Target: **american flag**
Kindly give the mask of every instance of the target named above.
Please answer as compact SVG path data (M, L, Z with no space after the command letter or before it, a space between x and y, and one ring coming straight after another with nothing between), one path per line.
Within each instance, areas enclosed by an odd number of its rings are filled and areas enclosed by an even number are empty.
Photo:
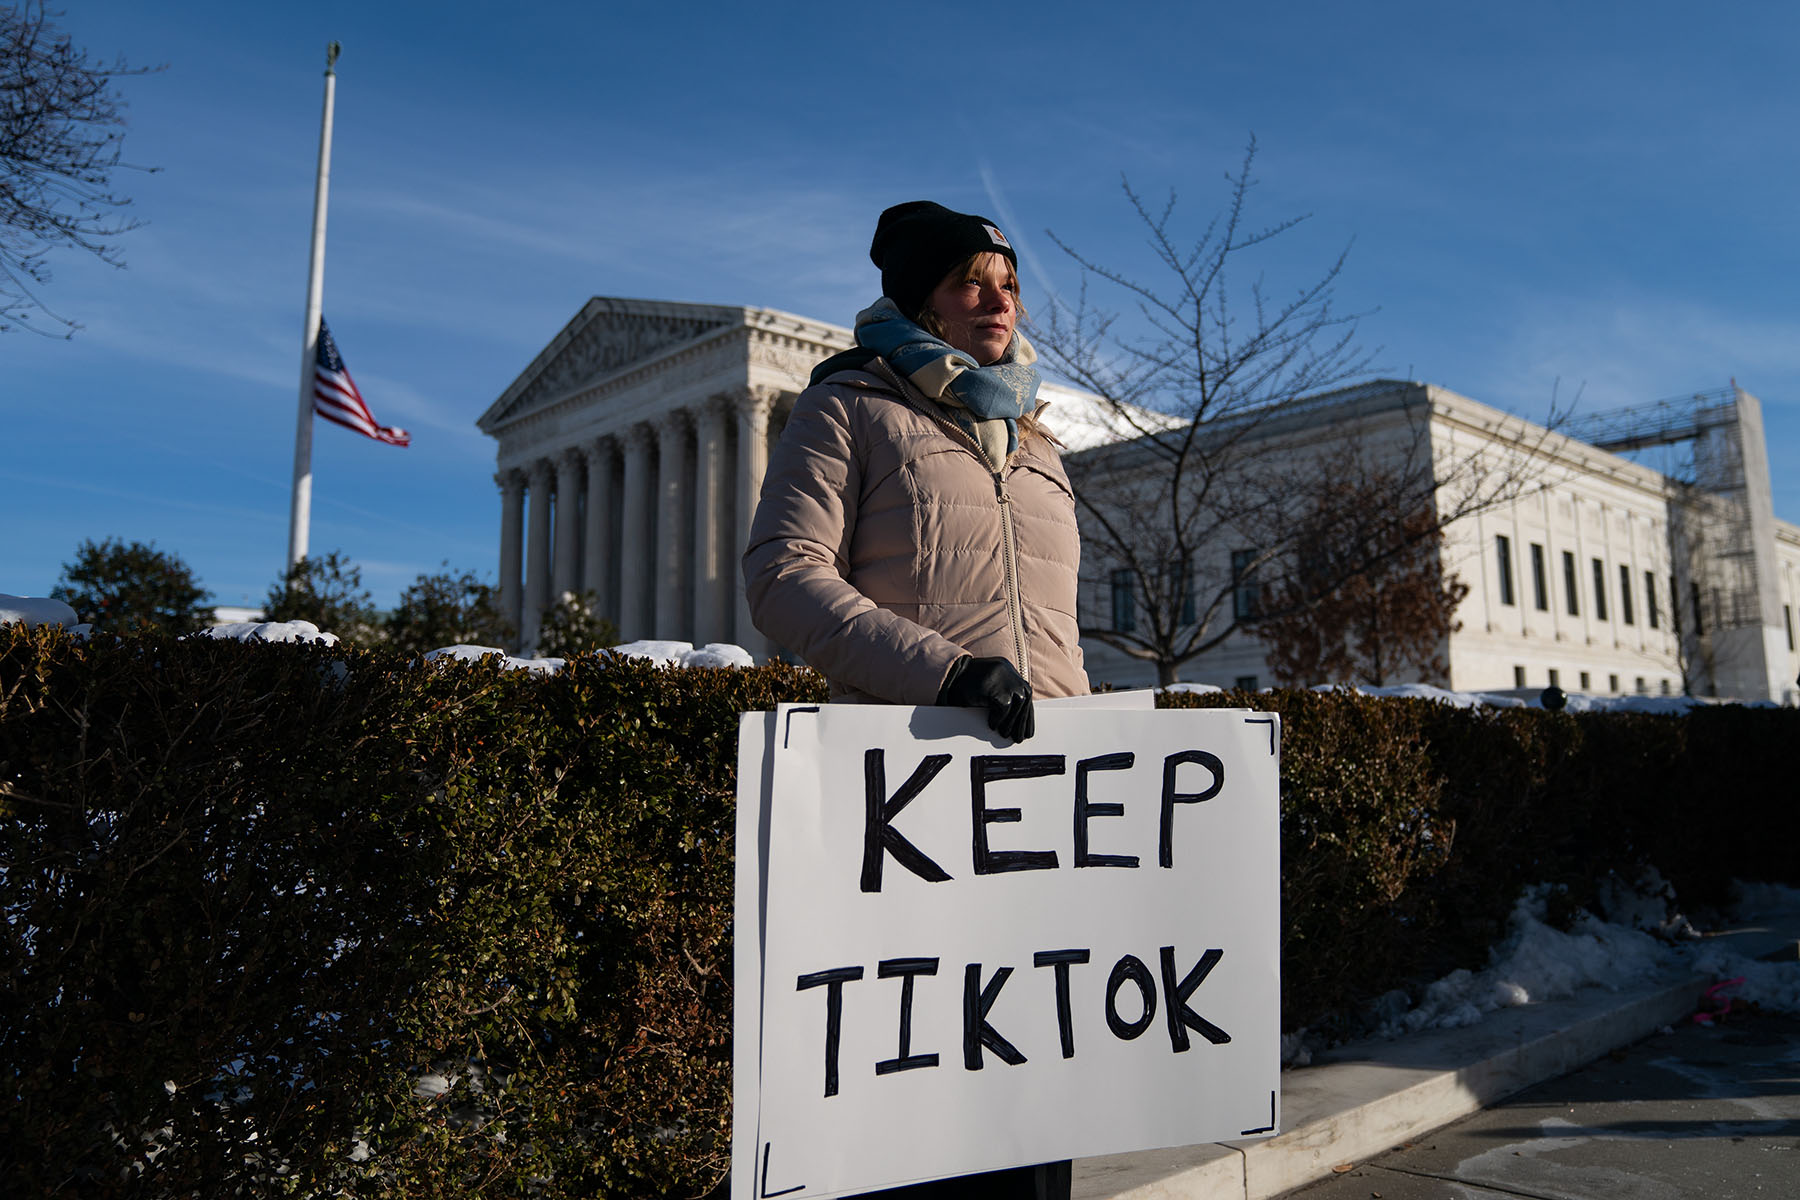
M408 431L395 427L385 427L377 424L346 368L325 321L321 318L314 366L314 413L363 435L388 444L405 447L411 443Z

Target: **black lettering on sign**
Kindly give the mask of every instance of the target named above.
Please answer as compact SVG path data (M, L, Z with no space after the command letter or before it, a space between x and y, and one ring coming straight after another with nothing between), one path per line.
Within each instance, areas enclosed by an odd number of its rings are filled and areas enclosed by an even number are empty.
M1116 963L1109 976L1106 995L1105 1015L1109 1027L1115 1036L1123 1040L1132 1040L1144 1033L1153 1021L1156 1005L1156 990L1153 976L1145 964L1134 955L1127 954ZM1135 1021L1127 1022L1120 1017L1117 1008L1117 994L1127 981L1137 984L1143 1004L1143 1013Z
M912 1016L915 978L920 975L936 975L940 959L934 957L884 960L878 963L878 978L902 978L902 986L899 1018L898 1051L895 1058L877 1062L875 1070L878 1076L909 1070L939 1066L938 1053L911 1054Z
M1208 949L1184 978L1177 982L1173 947L1162 947L1160 951L1162 980L1165 994L1165 1012L1173 1051L1180 1052L1189 1049L1188 1029L1192 1029L1213 1044L1228 1044L1232 1039L1224 1030L1201 1017L1188 1007L1187 1000L1222 958L1222 949Z
M1069 976L1070 964L1090 962L1090 952L1086 949L1068 949L1052 951L1041 951L1034 954L1034 968L1054 967L1054 982L1061 1053L1064 1059L1072 1058L1074 1054Z
M797 991L803 991L823 985L827 987L827 1012L825 1046L825 1097L831 1097L839 1092L838 1060L841 1028L843 984L848 981L861 980L865 971L860 965L833 969L799 976L797 982Z
M989 809L986 805L986 786L992 782L1065 774L1065 756L1053 755L979 756L970 759L973 854L974 870L977 875L1055 868L1058 864L1055 851L994 851L989 848L987 826L992 823L1016 823L1022 819L1018 808Z
M927 881L942 882L952 877L891 826L891 822L936 776L951 759L951 754L928 755L890 800L886 792L884 750L872 748L865 751L865 834L860 889L864 893L881 892L884 854L892 854L896 861Z
M986 1046L1009 1065L1020 1065L1026 1061L1025 1056L987 1022L987 1016L1013 968L1001 966L984 988L981 981L981 963L971 963L966 965L963 1010L964 1023L963 1044L965 1069L974 1071L983 1069L982 1047Z
M1089 802L1089 776L1091 772L1129 769L1135 763L1135 753L1119 752L1078 761L1076 768L1074 814L1074 867L1079 868L1095 866L1137 868L1139 860L1137 855L1091 854L1089 850L1089 834L1088 823L1091 817L1121 816L1125 810L1121 802Z
M1159 837L1159 864L1167 869L1173 866L1172 841L1172 828L1174 805L1203 802L1212 798L1221 791L1224 781L1224 767L1219 757L1198 749L1174 753L1165 758L1161 797L1161 815ZM1211 784L1200 792L1180 792L1176 790L1177 769L1183 764L1196 764L1206 769L1212 776Z

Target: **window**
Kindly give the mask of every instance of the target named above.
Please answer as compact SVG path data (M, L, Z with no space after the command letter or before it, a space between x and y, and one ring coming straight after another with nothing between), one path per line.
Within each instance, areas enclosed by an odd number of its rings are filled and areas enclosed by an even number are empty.
M1645 605L1648 624L1651 629L1660 629L1660 615L1656 585L1653 572L1646 570L1644 574Z
M1795 650L1796 646L1791 604L1783 604L1783 611L1787 643L1790 651Z
M1258 552L1252 548L1231 551L1231 569L1233 584L1233 605L1234 617L1240 620L1255 619L1260 613L1260 600L1259 589L1254 580Z
M1251 691L1258 690L1258 677L1254 675L1237 676L1233 685L1237 690Z
M1631 576L1629 567L1622 563L1619 567L1619 600L1621 619L1625 625L1635 625L1635 620L1631 586Z
M1551 686L1560 686L1559 669L1551 668L1548 672L1548 681Z
M1671 694L1671 684L1669 680L1665 678L1660 681L1660 693L1666 697Z
M1562 556L1565 593L1565 604L1567 613L1572 616L1579 616L1578 595L1578 581L1575 555L1569 551L1563 551Z
M1603 560L1595 557L1592 561L1593 574L1594 606L1596 618L1601 621L1606 621L1608 617L1605 593L1605 572Z
M1533 579L1535 608L1539 611L1548 611L1549 607L1548 587L1544 546L1533 542L1530 546L1530 553Z
M1510 546L1510 539L1505 535L1497 535L1496 540L1498 559L1498 568L1499 598L1502 605L1510 606L1515 604Z
M1699 583L1691 580L1690 587L1690 594L1695 636L1702 636L1705 632Z
M1111 576L1112 629L1119 632L1130 632L1135 630L1135 604L1134 577L1132 570L1128 568L1114 569Z
M1591 689L1591 681L1590 672L1586 671L1579 672L1580 688L1584 693Z
M1195 591L1193 580L1193 568L1191 555L1183 555L1178 561L1170 564L1169 569L1178 591L1179 624L1191 625L1197 622Z
M1526 674L1524 665L1515 665L1513 669L1515 687L1522 687L1526 686Z
M1644 677L1637 677L1635 681L1635 692L1640 695L1644 695L1648 693L1648 689L1646 681Z
M1608 676L1609 682L1608 687L1609 693L1616 694L1619 692L1619 676L1615 673Z

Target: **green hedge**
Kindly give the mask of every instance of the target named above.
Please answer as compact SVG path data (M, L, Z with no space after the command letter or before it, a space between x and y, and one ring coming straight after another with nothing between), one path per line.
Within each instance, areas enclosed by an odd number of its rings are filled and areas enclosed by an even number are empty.
M1346 1030L1345 1017L1389 988L1419 985L1458 967L1478 968L1502 933L1523 887L1538 883L1560 884L1564 911L1587 903L1611 873L1634 883L1646 866L1659 869L1689 911L1727 904L1734 879L1800 884L1800 810L1784 748L1800 738L1800 708L1703 707L1682 716L1476 708L1339 693L1283 691L1170 696L1165 706L1249 706L1282 712L1283 1029Z
M722 1181L729 1143L731 874L736 713L824 697L816 676L780 666L738 671L672 671L629 660L579 661L553 677L456 662L421 670L382 652L192 640L72 641L58 631L0 627L0 902L6 914L0 999L0 1174L9 1195L702 1196ZM1733 876L1795 883L1795 817L1776 772L1779 747L1800 732L1798 711L1711 709L1682 719L1496 712L1314 693L1224 694L1169 704L1252 704L1284 713L1284 1029L1324 1022L1386 989L1479 962L1523 884L1551 880L1582 889L1609 871L1654 861L1688 897L1717 899Z

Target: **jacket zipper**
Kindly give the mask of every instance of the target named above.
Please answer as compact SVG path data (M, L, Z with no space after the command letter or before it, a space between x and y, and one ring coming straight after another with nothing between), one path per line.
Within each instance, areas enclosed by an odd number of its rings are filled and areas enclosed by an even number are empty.
M1006 487L1003 465L995 466L980 443L955 423L926 407L925 414L956 440L966 445L993 474L1001 520L1003 577L1005 596L1015 652L1015 662L1021 676L1029 684L1032 670L1026 648L1021 600L1017 575L1017 547L1011 507L1012 499ZM903 397L907 397L908 387L883 359L875 359L875 363Z
M1030 664L1026 653L1021 602L1016 571L1016 541L1011 507L1012 501L1003 477L996 472L995 483L1001 518L1003 568L1009 614L1016 652L1016 658L1021 676L1029 683L1031 676Z

